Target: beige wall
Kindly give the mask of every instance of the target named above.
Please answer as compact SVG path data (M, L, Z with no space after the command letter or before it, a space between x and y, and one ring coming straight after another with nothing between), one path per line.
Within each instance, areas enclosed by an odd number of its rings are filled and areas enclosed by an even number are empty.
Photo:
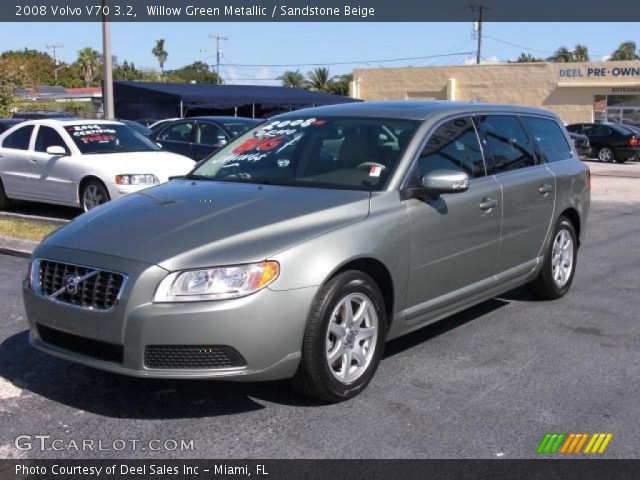
M591 121L595 95L604 95L616 93L612 89L619 86L640 87L640 61L622 62L556 63L532 63L460 66L450 67L424 67L359 69L353 70L354 82L352 94L364 100L435 99L477 100L481 101L542 107L552 109L566 122ZM614 69L635 68L636 72L628 71L628 75L614 75ZM595 75L595 69L607 69L602 75ZM566 76L567 69L574 75ZM561 70L565 70L565 75L561 76Z

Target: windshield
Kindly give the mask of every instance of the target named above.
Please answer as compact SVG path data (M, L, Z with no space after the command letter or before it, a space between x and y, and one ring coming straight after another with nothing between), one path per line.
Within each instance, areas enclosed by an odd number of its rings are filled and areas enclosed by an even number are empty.
M64 127L82 154L95 154L137 152L159 151L160 148L142 135L127 126L119 124L96 123L94 124L68 125Z
M242 121L226 121L222 123L227 130L228 130L232 137L238 136L250 129L260 122L259 120L253 120L249 119Z
M271 120L246 133L216 153L191 173L190 178L223 181L245 182L362 190L381 190L395 169L407 144L412 137L419 123L415 121L363 118L288 117Z

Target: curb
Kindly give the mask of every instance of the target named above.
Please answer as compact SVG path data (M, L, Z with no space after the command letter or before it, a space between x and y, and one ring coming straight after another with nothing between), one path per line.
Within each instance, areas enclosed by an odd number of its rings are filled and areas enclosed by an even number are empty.
M24 258L30 258L31 254L38 244L38 242L10 237L4 236L0 236L0 254Z
M0 218L12 219L16 219L28 221L35 223L45 224L49 224L64 225L70 222L70 220L64 219L32 215L18 213L8 212L0 212Z

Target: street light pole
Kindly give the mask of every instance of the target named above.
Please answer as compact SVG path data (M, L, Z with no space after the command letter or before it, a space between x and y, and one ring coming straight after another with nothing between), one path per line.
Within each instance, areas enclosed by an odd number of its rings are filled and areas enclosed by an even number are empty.
M109 17L104 14L108 8L108 0L103 0L103 20L102 24L103 44L103 99L104 119L113 119L115 114L114 109L113 84L112 63L111 36L111 31Z

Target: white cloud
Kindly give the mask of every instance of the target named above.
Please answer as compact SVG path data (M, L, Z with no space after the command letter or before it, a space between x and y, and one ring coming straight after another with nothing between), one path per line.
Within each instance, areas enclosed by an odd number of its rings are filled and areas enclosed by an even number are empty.
M280 81L272 80L278 76L266 67L262 67L258 70L247 69L242 72L231 66L228 66L221 72L225 83L236 85L280 85Z
M601 60L604 61L608 61L611 57L611 55L609 54L607 55L605 55L601 57Z

